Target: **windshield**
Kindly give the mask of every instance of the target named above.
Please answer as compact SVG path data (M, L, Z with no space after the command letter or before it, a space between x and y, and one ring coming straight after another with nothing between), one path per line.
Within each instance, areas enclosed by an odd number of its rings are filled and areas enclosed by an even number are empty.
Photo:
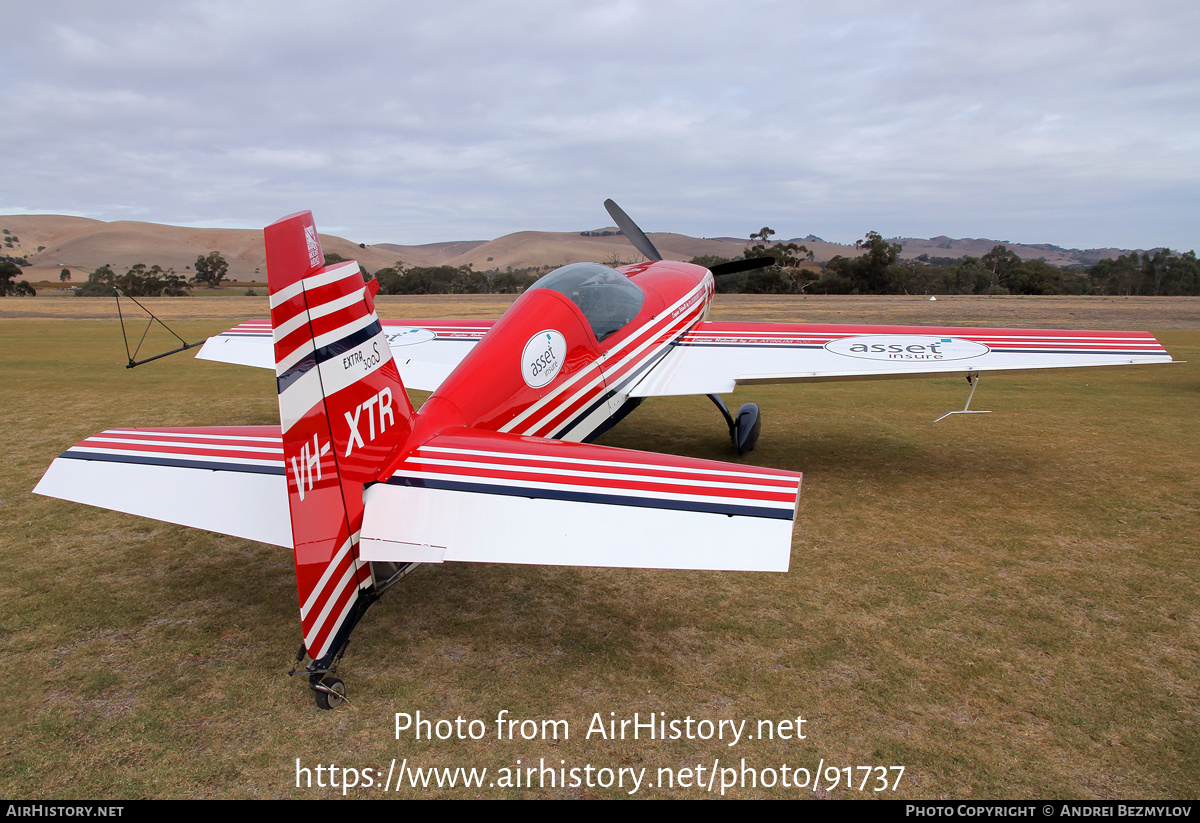
M583 313L598 341L602 341L621 329L635 318L644 303L644 294L630 279L613 269L596 263L578 263L563 267L538 280L531 288L548 288L567 296Z

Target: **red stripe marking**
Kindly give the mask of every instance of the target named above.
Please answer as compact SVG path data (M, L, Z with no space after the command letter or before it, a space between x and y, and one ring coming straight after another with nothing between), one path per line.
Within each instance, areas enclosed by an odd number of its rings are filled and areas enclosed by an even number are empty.
M783 480L800 480L800 473L760 467L742 467L735 464L664 454L653 454L617 448L552 440L532 439L519 436L461 429L455 432L439 435L433 443L421 447L416 453L427 458L474 459L509 462L520 461L538 465L594 468L598 470L675 472L703 477L705 472L716 475L732 474L773 476ZM623 466L605 466L604 463L619 463Z
M357 579L349 581L334 607L330 612L322 628L317 634L312 645L308 647L309 655L314 659L318 659L329 652L328 646L347 615L358 590Z
M736 465L706 461L697 461L683 465L668 465L653 462L624 460L613 456L603 461L595 456L569 455L567 460L553 460L548 457L526 453L492 451L488 454L473 450L453 451L444 450L440 447L420 448L412 459L427 461L455 461L481 463L499 468L510 468L518 466L551 474L563 471L581 471L601 474L651 476L659 480L732 482L756 485L788 487L795 484L800 475L786 472L740 470ZM600 447L585 447L586 452Z
M357 574L352 574L346 585L337 598L325 619L321 623L317 623L330 598L353 564L355 552L353 546L337 565L314 604L302 621L302 632L306 638L316 628L316 634L312 642L307 648L314 659L321 657L327 651L326 647L351 598L355 596L358 587ZM308 601L311 591L307 594L301 596L301 604Z
M349 324L361 320L370 314L367 309L365 303L361 301L321 317L311 320L312 334L314 338L337 331Z
M526 486L549 484L584 489L601 489L619 493L635 493L631 496L685 495L692 498L713 499L730 499L791 504L795 497L795 483L792 488L775 491L765 491L735 487L719 489L701 486L685 486L652 479L633 481L624 478L563 476L516 471L499 466L494 468L450 467L430 465L419 460L405 462L400 475L407 469L447 477L467 479L478 478L508 481L511 485Z
M525 474L532 477L540 473L550 476L566 471L579 471L611 476L620 475L631 475L663 482L684 481L702 484L706 481L725 483L737 483L786 489L795 486L799 478L799 474L779 473L761 476L738 470L735 464L708 463L686 466L674 466L626 461L627 465L603 465L581 458L573 459L567 462L553 462L545 458L519 453L500 454L458 453L421 449L403 465L415 460L429 466L431 471L455 471L459 468L432 466L429 461L447 461L481 463L489 467L510 470L516 468L536 470Z
M90 447L99 449L172 455L193 456L207 458L255 459L283 464L282 453L264 451L260 447L234 447L223 445L200 449L188 446L163 443L149 444L122 443L104 439L89 438L73 448L83 448Z

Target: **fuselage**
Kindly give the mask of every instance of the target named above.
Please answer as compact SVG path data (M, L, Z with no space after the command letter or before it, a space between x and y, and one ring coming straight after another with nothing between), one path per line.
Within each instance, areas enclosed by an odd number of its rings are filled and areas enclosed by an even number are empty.
M461 427L571 441L586 441L601 434L640 402L629 393L650 368L668 353L673 343L705 316L714 292L713 276L705 267L673 261L656 261L614 269L596 264L572 264L548 274L520 296L422 406L408 447L414 447L440 431Z

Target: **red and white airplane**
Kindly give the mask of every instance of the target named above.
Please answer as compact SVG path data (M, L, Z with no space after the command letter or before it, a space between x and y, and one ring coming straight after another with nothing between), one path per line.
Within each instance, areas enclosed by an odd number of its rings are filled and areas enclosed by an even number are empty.
M649 262L614 269L594 263L570 264L540 279L497 321L413 320L381 323L374 308L375 280L365 284L354 261L326 266L311 213L290 215L265 229L271 321L246 323L208 341L198 357L276 369L281 426L112 429L76 444L53 462L35 492L294 549L303 642L298 658L322 709L341 702L345 685L332 675L353 629L371 603L417 564L461 561L681 569L787 571L801 474L587 444L650 396L708 394L722 410L739 454L752 450L759 432L758 408L749 403L732 416L718 397L742 384L955 374L974 377L983 371L1167 363L1172 357L1146 333L709 322L705 318L714 294L714 276L765 264L745 260L710 268L662 259L647 237L609 200L609 212ZM405 386L434 392L417 412L406 395Z

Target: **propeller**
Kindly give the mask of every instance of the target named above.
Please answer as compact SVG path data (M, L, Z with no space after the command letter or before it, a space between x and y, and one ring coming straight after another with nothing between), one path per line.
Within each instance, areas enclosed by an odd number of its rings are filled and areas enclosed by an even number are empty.
M607 199L603 204L618 227L635 248L650 261L659 261L664 259L646 235L622 209L611 199ZM775 259L769 256L731 261L714 265L709 270L717 277L775 265Z
M737 259L713 265L710 270L714 276L718 277L771 266L775 264L775 258L768 256L755 258Z
M604 203L606 209L616 224L635 248L639 252L649 260L654 261L661 261L663 258L650 240L626 213L611 199L607 199Z

